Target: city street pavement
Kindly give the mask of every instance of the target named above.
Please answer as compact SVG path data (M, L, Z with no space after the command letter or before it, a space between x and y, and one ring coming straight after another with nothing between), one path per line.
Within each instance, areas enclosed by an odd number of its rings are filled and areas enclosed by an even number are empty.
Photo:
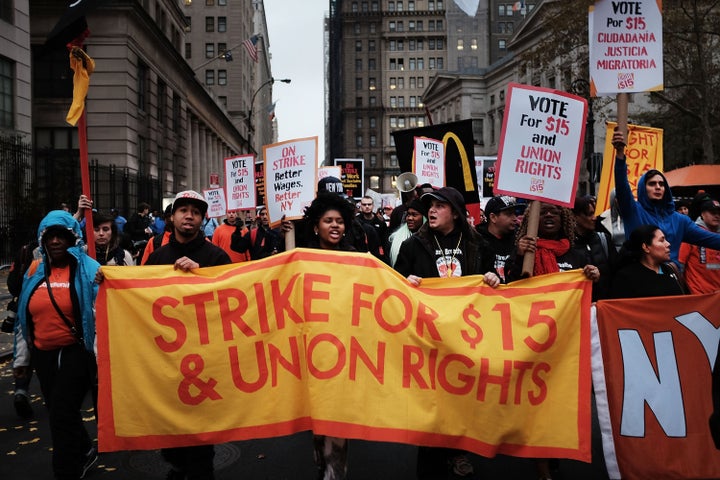
M12 349L12 335L0 332L0 480L52 479L51 462L51 442L47 416L36 379L31 384L32 404L36 416L28 421L20 419L15 413L12 400L13 384L11 365ZM217 480L243 479L248 480L316 480L316 470L313 462L312 434L307 431L291 436L231 443L216 446L215 470ZM347 480L414 480L417 448L407 445L352 440L349 444ZM157 451L126 451L101 454L98 463L85 477L91 479L124 480L149 480L165 478L168 468ZM533 460L501 456L491 459L468 455L476 473L465 479L537 479ZM602 480L606 477L596 465L561 459L559 471L552 476L556 480ZM0 271L0 318L6 317L5 306L9 298L5 285L5 278ZM93 438L97 438L95 418L88 398L85 413L86 425ZM462 478L449 475L438 475L437 480Z

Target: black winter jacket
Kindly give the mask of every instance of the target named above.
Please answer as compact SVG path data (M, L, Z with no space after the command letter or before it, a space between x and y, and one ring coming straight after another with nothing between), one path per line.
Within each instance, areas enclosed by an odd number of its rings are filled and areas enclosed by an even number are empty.
M412 274L422 278L439 277L436 259L436 244L429 226L426 222L415 234L402 243L395 266L395 270L405 277ZM494 256L489 253L487 243L478 233L471 229L466 229L463 233L463 238L461 242L462 258L462 275L466 276L491 272L496 273L494 267Z
M197 237L188 243L181 243L177 241L174 234L170 236L170 242L151 253L145 265L161 265L174 264L177 259L186 256L204 267L223 265L232 263L230 259L224 250L214 245L207 240L202 231L200 231Z

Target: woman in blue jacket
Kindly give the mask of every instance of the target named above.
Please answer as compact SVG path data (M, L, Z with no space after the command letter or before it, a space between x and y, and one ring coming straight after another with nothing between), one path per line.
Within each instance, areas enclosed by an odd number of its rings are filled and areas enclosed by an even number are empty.
M623 220L626 238L637 228L642 225L649 224L655 225L664 232L666 238L670 245L670 259L678 265L678 255L680 246L683 242L720 250L720 234L707 231L696 225L691 218L675 211L675 207L670 188L664 176L660 171L653 169L646 172L639 180L637 190L637 202L633 197L628 179L626 162L624 153L626 142L624 134L617 129L613 136L612 142L616 150L616 157L614 169L616 193L620 214Z
M57 210L49 213L41 222L37 230L42 260L32 264L26 273L18 302L13 369L14 376L21 378L28 373L28 367L32 364L39 380L42 393L48 409L53 448L53 472L56 479L81 479L97 459L97 452L85 428L81 413L82 402L89 391L96 396L97 367L95 357L95 326L94 305L98 289L94 280L99 264L84 252L80 225L68 212Z

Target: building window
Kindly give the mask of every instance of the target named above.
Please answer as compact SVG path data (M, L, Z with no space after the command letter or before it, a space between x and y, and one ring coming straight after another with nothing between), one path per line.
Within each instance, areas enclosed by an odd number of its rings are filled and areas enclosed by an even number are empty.
M214 17L208 16L209 17L205 17L206 25L205 30L206 28L206 32L214 32L215 28Z
M502 39L498 40L498 46L500 50L505 50L506 48L506 41L507 40Z
M361 40L357 40L355 43L355 51L358 52L362 52L362 42Z
M431 70L435 69L435 58L430 57L429 60L429 66L428 66Z
M370 145L371 147L375 147L377 146L376 135L370 135Z
M362 90L362 78L356 78L355 81L355 89L359 91L360 90Z
M402 1L398 1L396 5L398 13L403 11L403 3Z
M409 69L410 71L414 71L416 68L416 59L414 58L409 58Z
M356 34L360 34L361 32L361 26L359 22L356 22L354 25L354 33Z
M403 40L399 40L398 39L397 44L398 51L404 51L404 42Z
M372 71L376 70L376 60L372 58L368 60L368 70Z
M192 57L192 44L190 43L185 43L185 52L184 50L185 58L187 59L191 59Z
M0 20L4 20L6 22L10 24L14 24L14 0L0 0Z
M376 44L375 40L369 40L368 43L368 51L372 52L376 51Z
M406 124L405 119L405 117L399 117L398 120L398 127L401 128L405 128Z
M413 108L417 107L416 100L417 97L415 96L410 96L409 99L409 107Z
M414 32L416 27L416 25L415 21L409 21L408 29L410 32Z
M504 4L499 4L498 7L499 10L498 13L499 16L506 16L506 5Z
M396 77L390 77L389 80L389 87L392 91L393 90L397 88L397 81Z
M395 3L396 2L392 1L388 3L388 11L390 12L394 12L395 10Z
M377 164L377 155L375 154L371 154L370 157L370 165L371 167L375 167ZM376 176L375 178L377 178Z
M416 23L416 29L418 32L422 32L423 30L423 22L422 20L418 20Z
M360 59L356 59L355 62L355 71L362 71L362 60Z
M376 78L372 77L370 78L369 79L369 90L372 90L370 91L376 90L377 87Z
M374 23L370 23L369 29L370 31L370 33L376 33L376 24Z
M166 102L167 88L166 84L162 80L158 80L157 87L157 110L156 115L158 123L162 125L165 123L165 116Z
M389 61L389 69L392 70L397 70L397 59L391 58Z
M390 119L390 128L397 128L397 117L391 116Z
M356 120L356 128L358 129L362 129L363 127L363 118L361 117L357 117Z
M227 0L217 0L217 5L222 6L226 6L227 4Z
M214 0L205 0L206 6L214 6L215 2Z
M415 89L416 87L416 77L410 77L409 80L409 88L411 89Z
M415 51L416 49L416 41L412 39L410 39L409 42L409 51Z
M379 189L379 176L375 176L375 175L370 177L370 188L375 189Z
M351 10L353 13L357 13L359 11L358 8L358 3L356 2L352 2L351 6Z
M471 39L471 50L477 50L478 47L478 43L477 39Z
M394 40L390 40L389 43L389 51L396 51L397 47L396 46L396 41Z
M369 9L368 4L369 3L365 1L361 3L362 12L367 13Z
M403 96L399 96L398 98L398 102L397 106L400 108L404 108L405 106L405 97Z
M417 80L417 87L420 88L424 88L424 77L418 77Z
M399 32L403 32L404 30L403 22L402 21L398 21L397 24L397 31Z
M393 154L390 157L390 167L397 167L398 165L398 159L397 155ZM394 137L391 137L391 139L394 139Z
M377 1L373 1L371 5L371 8L372 12L378 12L379 10L379 4Z
M415 11L415 2L413 1L409 1L408 4L408 11Z
M436 31L442 31L443 29L443 21L441 20L437 20L436 23Z
M217 48L218 54L221 55L225 53L227 49L227 44L223 42L219 43L218 42Z
M138 62L138 77L137 82L138 96L137 101L139 110L144 111L146 110L147 94L148 94L149 70L148 66L142 62Z
M399 77L397 81L397 87L400 89L404 89L404 79L403 77Z
M437 39L436 42L436 50L443 50L444 48L444 44L443 39Z
M223 33L227 32L227 17L222 16L224 17L218 17L217 22L217 31Z
M428 23L428 31L435 31L435 21L433 20L429 20Z
M391 32L395 32L396 30L396 23L395 21L391 21L390 23L389 21L389 31Z
M397 97L395 96L391 96L390 99L390 107L393 108L397 108Z
M219 85L223 86L227 85L227 70L218 70L218 76L217 80Z
M483 136L484 135L483 128L483 119L472 119L472 129L474 141L475 145L484 145Z
M206 43L205 46L205 57L208 58L214 58L215 56L215 47L214 43Z
M356 99L355 106L358 107L362 107L363 104L362 97L358 96Z
M377 105L377 98L374 96L370 96L369 99L369 106L374 107Z
M437 69L441 70L444 69L444 60L441 56L436 59L436 63Z
M0 57L0 127L7 128L14 128L14 62L4 58Z
M215 71L213 70L206 70L205 73L205 84L209 86L211 86L215 84Z
M417 50L420 51L424 50L423 40L422 39L418 39L417 42Z
M429 0L428 3L428 10L430 11L434 11L435 9L435 2L433 0Z
M356 138L356 146L358 147L362 147L363 145L363 136L361 135L357 135Z

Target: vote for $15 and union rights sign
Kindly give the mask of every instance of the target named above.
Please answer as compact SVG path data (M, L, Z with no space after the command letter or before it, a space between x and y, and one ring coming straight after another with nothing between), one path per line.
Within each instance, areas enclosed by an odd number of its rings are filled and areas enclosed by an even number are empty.
M573 205L580 165L587 113L587 101L580 97L561 91L512 83L509 84L498 158L495 194L505 194L569 207Z

